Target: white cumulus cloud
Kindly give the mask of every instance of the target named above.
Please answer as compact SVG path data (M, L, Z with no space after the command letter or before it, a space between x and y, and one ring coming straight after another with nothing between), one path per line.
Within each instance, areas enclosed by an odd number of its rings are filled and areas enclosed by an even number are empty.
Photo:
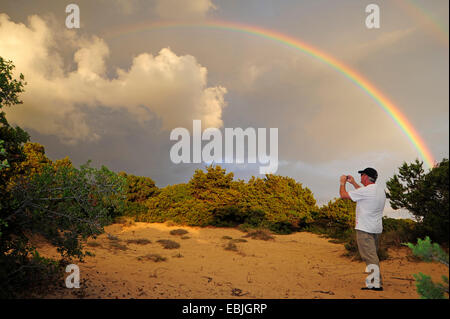
M192 127L192 119L201 119L204 127L222 127L222 110L226 105L224 97L227 91L224 87L207 87L207 69L199 64L195 57L188 55L178 56L168 48L164 48L156 55L143 53L134 57L128 70L118 68L112 78L106 75L106 60L110 52L106 43L99 37L85 38L79 37L67 31L58 34L49 28L45 21L37 15L29 17L28 26L11 21L7 15L0 13L0 56L13 61L18 72L24 73L27 83L25 91L21 96L25 104L6 110L9 121L23 127L33 129L43 134L56 135L67 143L99 139L99 135L88 124L84 110L102 107L129 111L140 124L156 116L161 121L163 129L171 129L175 127ZM57 53L63 44L62 38L76 49L71 66Z

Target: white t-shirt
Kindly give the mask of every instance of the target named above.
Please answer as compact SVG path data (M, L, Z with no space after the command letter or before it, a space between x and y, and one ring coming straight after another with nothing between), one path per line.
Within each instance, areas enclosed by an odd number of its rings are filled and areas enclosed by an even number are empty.
M356 202L356 222L355 229L370 233L381 234L383 229L382 222L383 210L385 206L386 196L383 188L376 184L371 184L348 192L349 195L352 201Z

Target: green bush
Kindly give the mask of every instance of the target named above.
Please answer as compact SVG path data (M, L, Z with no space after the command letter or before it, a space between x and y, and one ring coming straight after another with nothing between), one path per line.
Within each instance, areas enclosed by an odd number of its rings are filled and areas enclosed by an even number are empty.
M418 235L416 228L418 224L412 220L406 219L395 219L391 218L383 217L383 233L381 238L382 240L381 245L387 247L394 246L399 247L402 243L412 241L416 239Z
M273 175L268 175L263 179L254 177L247 183L240 180L234 182L232 173L228 173L219 166L210 166L205 171L197 169L189 183L168 186L159 190L157 194L146 201L147 212L136 215L138 221L164 222L170 220L176 223L188 225L203 226L211 225L219 227L235 227L240 225L245 228L267 227L278 233L290 233L301 225L311 222L311 211L317 210L316 202L310 190L290 178Z
M328 204L323 206L318 210L311 213L312 221L302 228L304 230L327 236L343 243L347 243L346 248L353 253L356 242L353 243L355 235L354 229L356 204L350 200L346 199L335 199L334 201L330 201Z
M264 179L252 177L247 183L240 181L234 183L233 187L241 193L238 206L245 210L262 210L265 214L265 220L271 224L275 224L281 222L289 223L295 227L300 227L312 221L311 212L318 209L312 193L308 188L304 188L301 183L297 182L292 178L269 174L267 174Z
M64 262L76 258L82 259L89 253L83 250L83 244L87 238L101 234L104 226L111 222L111 212L121 209L122 200L123 180L105 167L98 169L92 168L87 164L79 168L64 166L57 168L51 165L44 166L41 173L15 180L14 184L9 194L11 199L8 203L7 209L2 209L2 218L4 222L1 226L0 257L0 282L2 286L2 292L11 297L27 289L32 284L22 280L30 275L30 268L38 270L35 275L40 274L44 275L46 266L56 269L52 263L36 264L47 260L36 258L38 254L37 249L30 244L30 236L39 235L57 248ZM15 289L22 286L22 290Z
M218 227L235 227L242 224L245 224L249 227L258 227L265 219L265 213L261 210L247 210L245 211L240 208L236 206L228 206L224 207L215 208L212 213L213 218L210 225Z
M25 292L31 292L39 283L46 287L51 282L50 278L61 275L61 268L66 261L76 257L82 259L88 252L83 251L83 244L88 237L100 234L103 230L103 226L110 221L111 215L122 211L123 180L105 167L98 169L91 168L88 164L76 169L67 158L59 161L53 162L47 159L43 147L36 143L25 143L29 141L29 135L18 127L13 128L8 122L3 108L23 103L18 98L25 84L22 73L18 80L13 78L12 73L14 66L11 61L6 61L0 56L0 194L0 298L8 298L20 296ZM61 261L56 261L41 257L36 248L31 243L30 238L36 235L42 237L55 246L61 255Z
M291 234L295 229L293 225L290 222L286 221L280 221L278 222L271 223L268 225L268 229L273 232L279 234Z
M422 299L448 299L449 291L449 280L447 276L442 276L442 283L434 283L431 278L431 277L422 273L412 275L416 280L416 287L418 293ZM417 244L407 243L406 245L411 249L413 254L418 257L427 262L436 261L448 266L449 266L449 255L436 243L432 243L428 235L424 240L418 239Z
M397 209L402 208L406 209L414 215L418 221L417 230L421 236L429 236L434 240L442 244L448 245L449 238L449 159L444 159L427 172L423 168L423 162L416 161L410 164L405 163L399 168L399 172L386 182L387 190L388 188L387 196L393 209Z

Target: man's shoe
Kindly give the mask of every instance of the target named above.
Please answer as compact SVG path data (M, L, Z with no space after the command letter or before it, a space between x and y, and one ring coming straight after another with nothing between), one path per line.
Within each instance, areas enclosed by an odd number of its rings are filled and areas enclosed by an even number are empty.
M374 287L370 288L366 287L362 287L364 288L361 288L361 290L378 291L383 291L383 287L376 288Z

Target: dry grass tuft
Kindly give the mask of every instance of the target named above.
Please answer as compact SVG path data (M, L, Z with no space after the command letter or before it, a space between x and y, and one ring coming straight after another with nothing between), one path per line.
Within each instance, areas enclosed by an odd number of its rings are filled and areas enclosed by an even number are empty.
M114 249L115 250L120 250L124 251L129 249L128 248L126 245L121 244L117 241L114 241L110 243L110 248Z
M234 243L230 241L224 248L226 250L234 251L238 251L236 244L234 244Z
M253 239L266 240L264 241L270 240L274 240L274 237L270 235L267 231L261 230L256 230L248 233L247 235L243 236L244 237L249 237Z
M170 240L157 240L159 241L156 241L162 245L164 249L175 249L180 247L180 244L174 241Z
M237 243L249 242L247 240L242 238L237 238L239 239L233 239L230 241Z
M137 257L137 259L141 261L145 259L146 260L150 260L154 262L159 262L166 261L166 258L161 256L162 255L156 254L148 254L144 256Z
M169 232L171 233L169 234L173 235L177 236L177 235L181 236L187 234L188 232L187 230L181 229L176 229Z
M131 239L127 240L127 244L132 244L143 245L150 244L151 242L150 240L143 238L139 238L141 239Z

